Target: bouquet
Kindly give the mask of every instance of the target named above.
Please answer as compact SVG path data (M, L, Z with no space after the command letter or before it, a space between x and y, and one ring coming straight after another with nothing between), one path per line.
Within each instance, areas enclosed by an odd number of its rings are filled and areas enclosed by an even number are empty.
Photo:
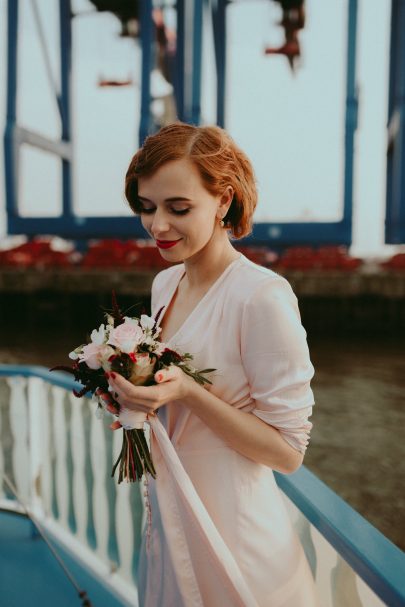
M105 323L92 331L88 343L80 345L68 355L74 361L71 367L59 365L52 367L49 371L62 370L71 373L84 387L79 391L73 390L74 395L79 398L88 393L98 399L97 416L102 417L106 408L104 401L96 392L106 392L110 390L105 372L117 372L133 384L147 386L157 384L153 377L157 371L176 365L200 384L213 384L203 375L216 370L212 369L198 370L191 365L192 355L188 353L182 354L166 346L159 338L162 329L157 325L163 306L153 318L141 313L140 318L127 316L122 312L117 303L115 292L112 291L112 310L105 312ZM139 410L139 416L131 415L131 419L138 418L135 428L127 426L123 423L123 441L120 453L113 467L111 474L112 478L119 464L118 484L124 479L128 482L140 481L143 475L148 472L156 479L156 473L144 432L144 424L147 420L147 414ZM119 410L121 405L111 397L115 407Z

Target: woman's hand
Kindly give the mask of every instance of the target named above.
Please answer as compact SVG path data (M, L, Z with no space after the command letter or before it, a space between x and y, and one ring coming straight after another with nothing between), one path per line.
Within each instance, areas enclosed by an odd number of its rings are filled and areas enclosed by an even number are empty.
M134 411L141 411L149 415L155 415L155 411L168 402L189 398L193 391L200 386L195 381L178 367L170 364L169 368L160 370L155 374L154 378L158 385L150 386L135 386L130 382L117 373L106 373L111 391L115 400L121 407ZM112 398L104 392L97 394L105 400L107 409L114 414L118 414L119 412ZM120 428L122 424L118 421L114 421L109 427L114 430Z

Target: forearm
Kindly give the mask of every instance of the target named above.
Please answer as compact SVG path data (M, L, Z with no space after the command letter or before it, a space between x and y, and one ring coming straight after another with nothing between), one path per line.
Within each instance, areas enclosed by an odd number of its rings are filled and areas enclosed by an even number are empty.
M278 430L261 420L253 414L238 410L196 383L191 389L188 396L181 403L186 406L231 447L243 455L259 463L265 464L275 470L285 474L293 473L302 463L304 456L285 441Z

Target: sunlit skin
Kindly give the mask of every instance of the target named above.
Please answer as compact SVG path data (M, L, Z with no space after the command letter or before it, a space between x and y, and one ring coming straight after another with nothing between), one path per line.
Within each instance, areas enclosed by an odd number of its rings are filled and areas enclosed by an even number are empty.
M161 256L174 264L184 262L186 273L182 281L182 296L194 298L205 292L239 254L230 243L226 230L219 225L220 219L225 216L232 202L233 194L232 186L228 186L220 196L215 197L206 190L196 167L187 158L166 163L151 176L141 178L138 183L138 195L144 210L141 214L142 225L152 238L160 240L180 240L173 248L159 249ZM285 474L293 473L302 463L304 456L285 441L277 429L267 424L254 415L235 408L212 393L209 385L203 387L174 365L169 368L158 371L154 377L157 384L153 386L135 386L118 374L108 374L108 381L115 399L123 408L141 411L153 416L158 409L170 402L176 402L188 408L229 446L245 456ZM113 405L111 395L107 393L100 393L107 404L107 409L117 415L118 411ZM114 430L121 427L120 421L114 421L110 427Z

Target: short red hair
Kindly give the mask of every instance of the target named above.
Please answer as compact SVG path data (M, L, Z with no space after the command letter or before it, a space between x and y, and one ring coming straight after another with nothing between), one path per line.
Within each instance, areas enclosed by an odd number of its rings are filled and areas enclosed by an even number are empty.
M141 205L138 199L138 177L151 175L167 162L187 158L192 161L198 170L205 187L214 196L220 196L229 184L234 189L234 197L224 220L225 224L231 231L234 238L243 238L252 232L253 215L257 202L256 180L252 165L245 153L239 148L225 130L216 126L196 126L180 122L176 122L162 128L157 133L147 137L143 145L132 158L125 179L125 195L133 213L140 214Z

